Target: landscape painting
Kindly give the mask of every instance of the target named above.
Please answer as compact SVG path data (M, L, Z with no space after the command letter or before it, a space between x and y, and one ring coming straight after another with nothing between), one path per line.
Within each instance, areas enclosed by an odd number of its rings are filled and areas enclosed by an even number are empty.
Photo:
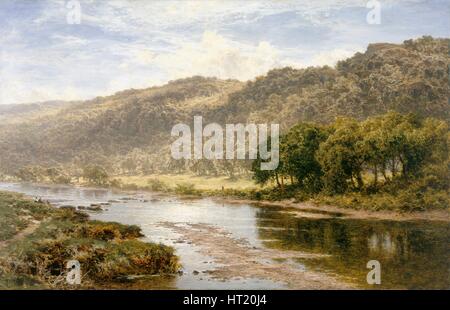
M79 0L1 0L0 13L0 290L435 290L450 289L450 183L449 130L450 6L447 0L349 0L335 1L151 0ZM266 300L260 296L254 301L263 304ZM192 295L185 303L197 303Z

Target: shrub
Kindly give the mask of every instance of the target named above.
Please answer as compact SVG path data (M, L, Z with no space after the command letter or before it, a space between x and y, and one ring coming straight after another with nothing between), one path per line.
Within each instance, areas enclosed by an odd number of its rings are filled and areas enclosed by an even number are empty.
M110 222L106 223L102 222L92 221L87 224L81 227L80 232L83 237L106 241L116 239L132 239L139 238L143 236L140 227L133 225L125 225L118 223Z
M195 195L199 194L199 191L196 190L194 185L193 184L183 183L181 184L176 184L175 191L175 193L179 194L188 195Z
M168 186L163 182L157 179L149 179L147 182L148 188L149 190L154 191L166 191L168 190Z

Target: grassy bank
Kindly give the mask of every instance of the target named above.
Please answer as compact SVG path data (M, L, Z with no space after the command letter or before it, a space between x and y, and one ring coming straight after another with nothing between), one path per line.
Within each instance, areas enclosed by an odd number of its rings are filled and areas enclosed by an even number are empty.
M226 176L200 176L189 174L153 174L155 175L137 176L124 176L116 177L115 179L125 186L131 187L135 186L139 188L153 187L160 183L162 187L168 190L170 189L175 190L178 185L186 185L188 184L198 190L203 191L207 191L222 190L222 186L226 189L241 190L246 190L258 187L251 178L237 177L233 179Z
M415 180L408 183L393 182L382 189L374 192L367 191L351 192L343 194L328 195L323 193L317 194L307 193L299 188L287 185L282 189L272 185L261 187L256 186L251 180L247 179L230 180L225 177L221 178L214 178L184 175L152 175L143 177L138 176L122 177L115 179L115 185L121 189L154 191L201 197L215 196L260 201L278 201L288 199L292 199L297 202L311 202L318 205L331 205L343 208L377 211L416 212L439 210L449 210L450 198L447 191L441 188L433 188L430 180L424 179Z
M217 196L225 196L246 198L250 199L251 194L260 190L261 188L255 184L253 180L249 178L238 177L231 179L225 176L199 176L188 174L171 174L173 175L163 174L161 175L156 174L145 176L122 176L112 177L109 186L124 190L137 190L157 192L200 197Z
M66 265L69 260L79 260L83 277L81 287L86 288L119 287L124 278L137 275L148 275L175 274L179 268L178 259L172 248L163 245L143 242L139 240L142 235L139 227L110 222L91 221L86 214L67 209L56 209L46 204L32 201L18 194L0 192L0 289L41 288L72 288L65 281L67 272Z

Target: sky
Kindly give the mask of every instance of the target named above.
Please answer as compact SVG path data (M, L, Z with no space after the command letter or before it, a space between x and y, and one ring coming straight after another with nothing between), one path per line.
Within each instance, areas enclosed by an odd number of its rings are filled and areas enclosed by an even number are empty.
M171 80L197 75L248 80L264 74L270 69L288 66L299 68L310 66L335 65L337 61L351 56L356 52L363 52L369 43L382 42L400 43L407 39L428 35L436 37L450 37L450 0L370 0L317 0L313 1L291 0L254 1L250 0L110 0L0 0L0 104L23 103L57 100L79 100L108 95L129 88L145 88L166 83Z

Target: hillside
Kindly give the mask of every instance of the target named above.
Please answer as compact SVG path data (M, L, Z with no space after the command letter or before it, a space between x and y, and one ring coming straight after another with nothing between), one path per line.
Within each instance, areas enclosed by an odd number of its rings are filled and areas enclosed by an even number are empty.
M167 140L173 125L180 122L189 122L192 111L202 111L227 101L227 95L243 87L241 82L230 80L224 81L213 78L194 77L170 82L166 86L137 90L126 90L107 97L101 97L68 106L51 115L37 110L34 119L18 123L0 125L0 144L2 151L0 155L0 169L7 173L14 173L18 168L29 165L53 166L62 163L67 163L73 160L78 165L95 162L106 166L114 155L123 156L133 149L151 147L150 153L155 153L154 145L162 146Z
M18 123L0 125L0 171L10 174L27 165L54 166L60 164L76 169L90 163L100 164L113 173L157 172L172 169L169 150L170 132L173 125L180 122L191 123L194 115L203 115L206 122L232 123L241 122L278 122L284 130L301 121L330 122L340 115L351 116L360 120L392 110L404 113L414 112L422 116L432 116L449 122L448 96L449 92L448 69L450 63L448 51L449 39L434 39L429 36L418 39L406 41L402 44L370 44L365 53L358 53L346 60L339 62L336 67L312 67L304 69L283 68L270 71L265 75L245 83L233 80L197 77L174 81L162 86L139 90L126 90L107 97L100 97L66 106L53 113L36 112L34 118Z
M4 125L6 124L21 123L35 119L43 116L55 114L64 108L77 103L78 102L60 101L49 101L45 102L34 103L12 104L8 104L0 105L0 123Z
M449 39L434 39L429 36L416 40L407 40L402 45L390 44L370 44L364 54L358 53L346 60L340 61L335 68L325 67L312 67L298 70L290 68L272 70L265 76L247 83L246 87L232 95L230 100L218 110L227 115L226 119L231 122L249 120L254 122L271 120L280 123L285 129L300 121L312 121L329 123L338 115L350 116L362 120L370 116L384 113L393 110L403 113L413 112L423 116L432 116L449 121L449 102L448 67L450 63L448 51ZM210 115L217 115L217 111L213 111Z

